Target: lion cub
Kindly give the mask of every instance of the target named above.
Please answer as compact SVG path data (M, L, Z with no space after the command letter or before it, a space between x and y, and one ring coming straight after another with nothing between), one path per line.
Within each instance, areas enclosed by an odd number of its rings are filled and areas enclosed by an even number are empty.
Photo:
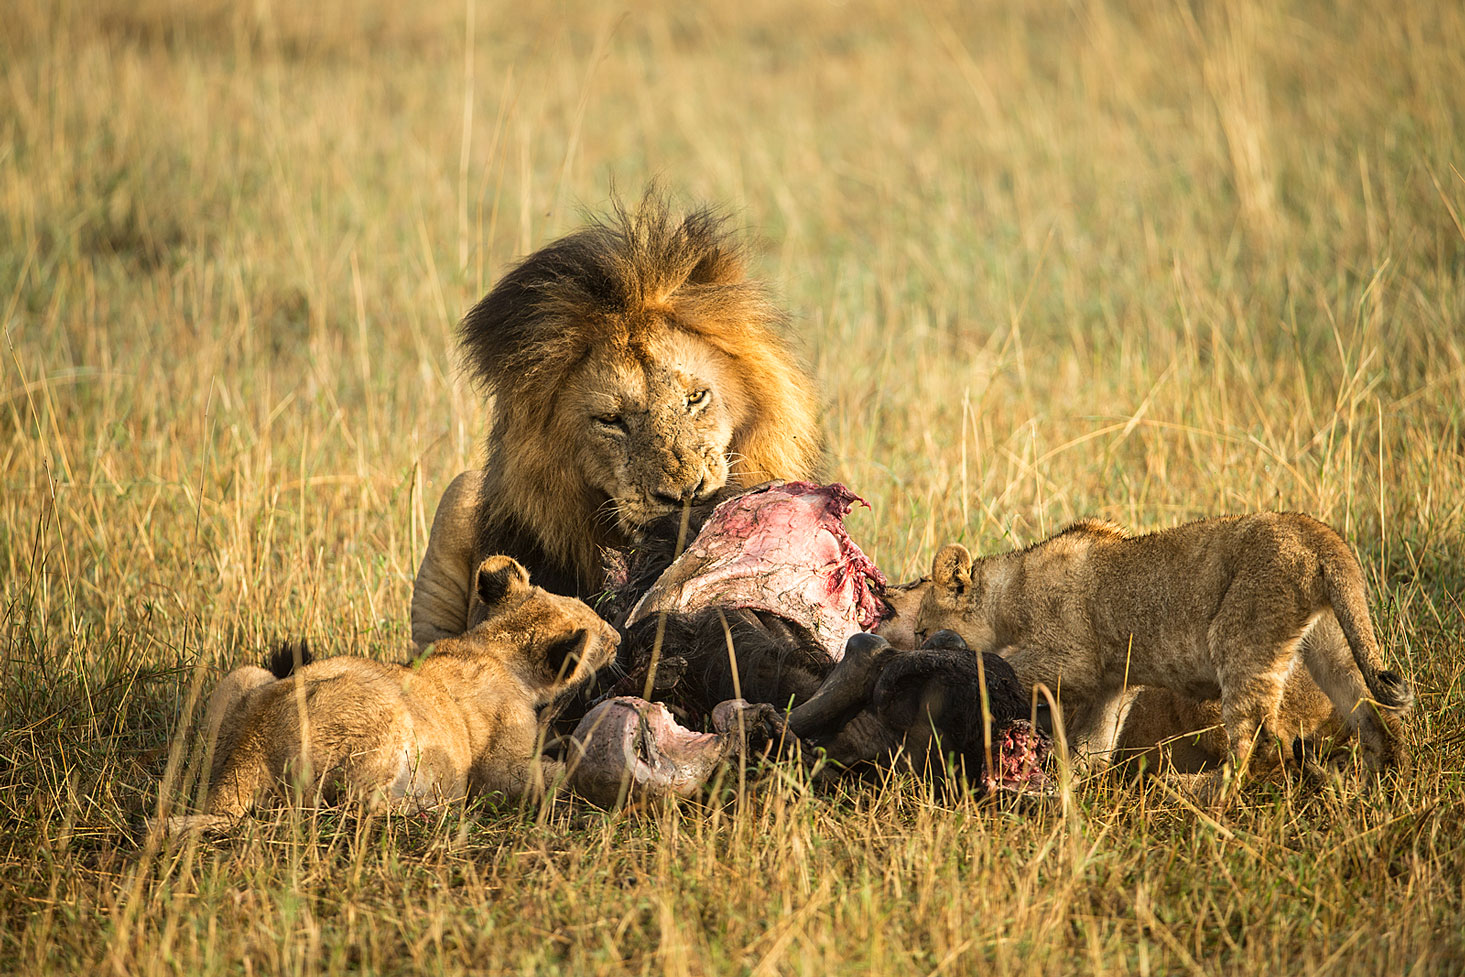
M1218 698L1229 751L1238 771L1245 769L1258 733L1276 736L1278 709L1287 680L1300 660L1378 768L1406 762L1399 718L1413 701L1409 684L1395 672L1382 670L1360 567L1344 541L1328 526L1296 512L1212 518L1133 538L1109 522L1086 520L1022 551L974 560L962 545L948 545L938 553L913 626L917 636L948 627L962 635L975 650L999 649L1027 687L1042 683L1058 693L1069 743L1081 751L1104 753L1113 743L1118 700L1132 686L1159 686L1200 700ZM1302 640L1320 627L1339 629L1344 641Z
M167 831L224 829L242 817L266 790L298 776L328 802L346 796L415 809L485 791L503 791L515 797L541 788L553 772L535 757L539 724L536 711L584 683L613 658L619 635L580 600L554 595L530 584L525 568L507 556L491 556L482 562L475 577L476 596L485 606L488 618L461 636L438 641L421 660L411 665L390 664L349 655L311 662L280 679L258 665L236 669L223 680L211 699L204 730L216 742L210 789L204 813L168 818Z

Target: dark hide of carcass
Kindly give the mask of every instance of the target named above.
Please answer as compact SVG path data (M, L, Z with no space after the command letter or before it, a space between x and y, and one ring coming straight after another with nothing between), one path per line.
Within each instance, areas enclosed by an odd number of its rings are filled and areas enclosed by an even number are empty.
M685 724L704 728L718 703L733 699L774 704L781 712L801 703L818 690L834 664L806 629L773 613L742 608L705 610L694 614L666 614L624 630L616 666L602 673L594 687L574 701L562 702L554 712L556 733L568 734L587 710L614 697L637 696L666 703Z
M970 785L985 789L1044 791L1049 787L1043 770L1052 748L1046 735L1029 724L1030 701L1010 665L996 653L975 654L954 632L944 631L932 636L921 650L899 652L878 636L863 633L850 639L844 655L817 692L788 715L787 727L809 745L823 749L829 760L844 768L885 767L898 757L922 775L944 780L949 770Z
M639 695L660 637L660 650L655 686L667 688L659 697L689 716L707 716L719 702L736 698L773 704L783 711L799 704L817 691L834 665L821 644L802 626L768 611L743 608L715 608L688 614L668 614L665 619L647 619L627 629L623 643L630 642L637 665L631 672L631 684L641 680L642 685L627 690ZM680 680L669 684L663 674L668 663L681 670Z

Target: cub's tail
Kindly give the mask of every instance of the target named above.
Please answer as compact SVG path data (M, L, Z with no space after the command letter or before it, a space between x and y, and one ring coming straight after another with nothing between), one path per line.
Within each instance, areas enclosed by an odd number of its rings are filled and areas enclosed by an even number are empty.
M303 638L297 641L281 641L272 648L267 660L267 668L278 679L286 679L297 669L305 666L314 660L307 640Z

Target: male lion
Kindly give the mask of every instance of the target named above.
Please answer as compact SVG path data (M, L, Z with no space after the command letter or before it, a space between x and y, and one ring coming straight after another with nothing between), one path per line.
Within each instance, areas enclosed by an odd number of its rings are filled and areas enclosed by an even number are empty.
M1239 773L1245 770L1258 734L1279 735L1278 710L1286 682L1300 659L1377 768L1405 762L1400 716L1413 700L1408 683L1395 672L1382 670L1359 565L1344 541L1326 525L1296 512L1213 518L1134 538L1101 520L1083 521L1028 549L973 561L966 548L954 543L938 551L913 629L918 636L944 627L957 631L976 649L1000 649L1026 686L1044 684L1058 693L1069 742L1081 751L1106 752L1113 743L1117 701L1132 685L1165 688L1199 699L1219 698L1229 754ZM1308 640L1312 631L1336 626L1344 640Z
M780 336L785 318L760 284L746 277L739 250L725 231L725 219L704 209L676 219L661 198L649 192L634 211L615 206L611 215L534 252L506 274L462 320L460 336L469 370L492 398L492 423L484 469L461 474L450 484L439 504L412 598L412 638L420 645L466 630L474 621L470 571L485 553L507 553L525 563L541 586L588 599L603 588L602 551L627 546L648 523L689 503L705 503L721 490L813 475L823 453L813 384Z
M168 818L169 832L224 829L246 814L265 790L297 778L329 802L348 795L372 804L389 803L413 809L488 791L502 791L512 796L541 790L556 774L551 764L536 757L540 710L583 684L613 658L619 635L582 602L531 586L524 568L510 557L496 556L484 560L476 575L476 595L488 612L487 619L462 636L440 640L421 661L405 666L346 655L307 663L290 673L288 660L276 675L255 665L234 670L223 680L211 699L204 730L216 745L205 813Z

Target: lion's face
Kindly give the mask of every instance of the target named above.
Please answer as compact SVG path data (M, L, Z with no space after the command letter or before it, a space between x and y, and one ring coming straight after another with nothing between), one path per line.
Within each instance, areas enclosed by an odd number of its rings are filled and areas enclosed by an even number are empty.
M616 206L612 214L539 249L506 273L464 318L460 331L468 367L493 399L493 420L477 522L483 552L510 552L527 560L549 585L587 596L601 589L604 552L631 544L651 521L677 512L686 501L705 502L731 487L816 476L822 447L815 386L783 338L785 318L761 283L747 276L739 249L720 216L705 210L675 216L662 197L650 192L634 210Z
M578 466L590 488L604 496L603 513L612 514L619 531L633 537L643 526L687 503L703 502L729 482L729 446L747 408L742 390L724 356L693 336L668 329L659 330L638 348L596 348L568 384L561 422L575 434L564 450L578 452Z

